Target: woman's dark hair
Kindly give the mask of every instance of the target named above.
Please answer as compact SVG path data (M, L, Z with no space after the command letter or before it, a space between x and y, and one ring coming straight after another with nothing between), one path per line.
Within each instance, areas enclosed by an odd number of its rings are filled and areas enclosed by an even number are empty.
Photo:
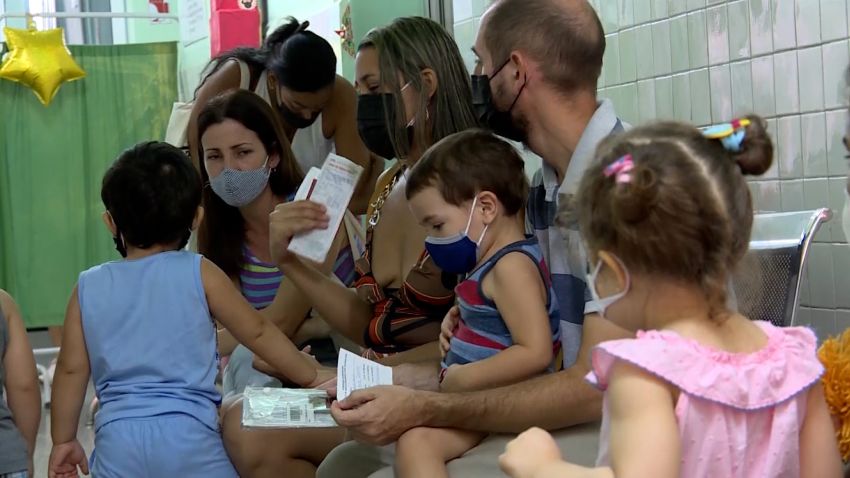
M280 85L297 92L315 92L333 84L336 77L336 56L330 44L323 38L311 31L306 30L310 22L299 23L294 17L288 17L285 22L273 31L266 39L260 48L237 48L224 53L211 60L206 69L208 77L220 69L227 61L235 59L242 60L254 71L266 69L274 73Z
M269 186L273 194L279 197L286 197L295 192L303 179L303 174L292 152L288 141L277 115L263 99L248 90L231 90L212 99L206 104L199 116L198 123L199 138L203 138L204 133L209 127L231 119L238 122L257 135L269 155L277 154L281 161L270 173ZM239 209L228 205L212 191L203 159L203 146L199 145L200 170L203 183L203 204L205 208L205 218L200 227L198 237L199 252L216 264L230 276L237 276L242 259L242 248L245 236L245 223Z
M102 181L101 198L125 242L135 247L146 249L156 245L183 244L188 240L193 221L201 201L201 180L189 158L178 148L164 142L144 142L122 152L105 174Z

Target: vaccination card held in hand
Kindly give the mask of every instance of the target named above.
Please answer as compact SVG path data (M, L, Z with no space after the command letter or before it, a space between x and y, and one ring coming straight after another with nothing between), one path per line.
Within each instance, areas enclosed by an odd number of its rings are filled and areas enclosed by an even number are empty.
M318 263L324 262L334 240L337 231L344 216L362 170L360 166L341 156L331 153L327 157L321 170L317 173L315 168L311 169L296 194L296 200L307 199L325 206L329 220L327 229L311 231L294 237L289 245L288 250L302 257Z

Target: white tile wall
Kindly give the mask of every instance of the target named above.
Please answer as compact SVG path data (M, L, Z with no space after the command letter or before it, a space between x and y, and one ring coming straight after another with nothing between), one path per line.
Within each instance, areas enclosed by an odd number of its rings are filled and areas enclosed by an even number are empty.
M749 0L750 22L751 54L756 55L769 53L773 51L773 44L770 3L769 0Z
M729 32L728 25L727 6L724 4L707 9L708 47L709 64L714 65L729 62Z
M839 222L848 165L841 139L846 131L848 90L843 82L844 72L850 62L850 0L590 0L599 14L605 29L608 45L602 77L599 84L600 96L612 98L622 119L636 124L658 118L673 118L703 125L724 121L752 111L766 118L776 145L776 158L772 169L752 183L753 200L758 211L787 211L829 206L839 214L818 233L804 277L800 323L812 323L821 338L850 326L850 253ZM463 53L469 50L487 0L454 0L455 37Z
M731 60L733 60L749 58L750 54L749 12L747 0L740 0L728 4L728 9L729 47Z

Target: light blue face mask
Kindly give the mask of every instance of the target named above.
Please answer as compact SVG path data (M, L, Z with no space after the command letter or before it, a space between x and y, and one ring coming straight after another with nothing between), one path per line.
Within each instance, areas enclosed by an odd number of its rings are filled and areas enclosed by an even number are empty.
M269 157L267 156L262 166L258 169L243 171L234 169L226 168L217 176L210 179L210 185L215 194L219 197L227 204L233 207L242 207L254 201L263 191L266 188L270 174L270 170L267 166Z
M626 281L624 289L619 293L603 298L600 297L596 287L596 281L603 265L603 260L599 259L593 271L588 273L588 286L599 313L601 317L607 319L606 314L607 309L615 303L627 295L630 289L630 275L622 262L614 256L617 261L625 271Z

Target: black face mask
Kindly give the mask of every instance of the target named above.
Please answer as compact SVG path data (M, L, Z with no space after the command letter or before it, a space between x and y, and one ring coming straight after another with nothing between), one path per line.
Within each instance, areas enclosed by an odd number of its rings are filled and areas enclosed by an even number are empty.
M385 93L383 94L362 94L358 96L357 109L357 118L358 130L361 138L369 150L379 156L389 159L396 157L396 153L391 140L390 133L395 122L395 102L392 94ZM386 102L389 118L385 117L384 105Z
M526 138L526 132L514 124L511 112L525 86L523 85L507 111L499 111L493 103L492 93L490 87L490 82L507 64L508 60L494 72L492 76L484 75L471 75L473 107L480 124L498 135L514 141L525 142Z
M282 102L278 106L278 112L287 124L297 129L303 129L309 127L315 122L319 115L319 112L309 118L306 118L293 112Z
M127 258L127 251L125 243L121 235L120 230L116 229L116 234L113 238L115 245L115 249L118 251L122 258Z

